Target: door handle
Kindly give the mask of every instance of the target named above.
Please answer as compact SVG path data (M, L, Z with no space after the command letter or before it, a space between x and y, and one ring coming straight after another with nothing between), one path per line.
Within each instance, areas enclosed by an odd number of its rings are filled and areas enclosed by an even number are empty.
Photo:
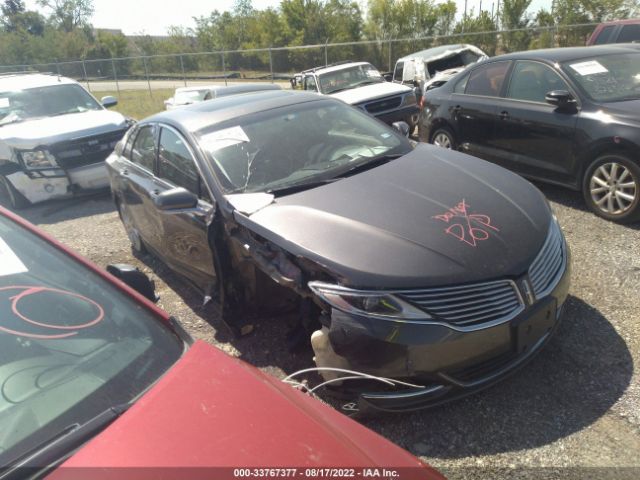
M160 189L156 189L158 188L151 190L151 194L156 196L160 194Z
M122 168L124 169L120 170L120 174L124 176L128 176L129 174L129 172L127 168Z
M453 113L455 114L459 113L462 109L463 108L459 105L456 105L456 106L452 108Z
M509 119L510 116L508 112L507 111L503 111L499 114L499 118L502 120L506 120Z

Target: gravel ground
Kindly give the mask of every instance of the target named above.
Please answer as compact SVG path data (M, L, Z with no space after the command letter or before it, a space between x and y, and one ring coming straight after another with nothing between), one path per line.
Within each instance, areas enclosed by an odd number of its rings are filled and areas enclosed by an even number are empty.
M563 322L557 334L540 355L517 375L482 393L432 410L409 414L388 416L364 421L368 426L428 462L452 479L496 478L500 479L593 478L640 479L640 381L634 366L640 361L640 225L623 226L603 221L585 210L580 194L548 186L539 186L550 200L563 227L573 254L573 271L571 292ZM279 377L312 364L311 351L290 355L282 345L289 326L286 320L275 318L262 321L254 334L235 340L220 320L215 303L203 307L196 295L160 262L149 256L134 258L120 222L107 195L32 207L21 214L102 267L111 262L132 262L154 278L161 298L160 306L180 319L190 333Z

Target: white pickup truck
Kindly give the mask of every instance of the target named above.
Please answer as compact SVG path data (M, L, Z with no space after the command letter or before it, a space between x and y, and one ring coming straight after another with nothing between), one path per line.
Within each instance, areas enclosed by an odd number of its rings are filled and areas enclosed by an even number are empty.
M311 91L337 98L364 111L389 124L399 121L403 121L409 124L411 131L416 126L419 110L414 89L404 85L387 82L374 66L366 62L345 62L306 70L297 75L295 83L300 83L303 90Z

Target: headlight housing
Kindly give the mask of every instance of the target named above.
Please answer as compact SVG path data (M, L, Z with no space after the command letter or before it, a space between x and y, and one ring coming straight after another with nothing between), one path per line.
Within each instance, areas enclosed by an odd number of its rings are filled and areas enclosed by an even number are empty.
M404 96L403 102L403 106L410 106L417 105L417 99L414 91L412 91Z
M20 152L20 156L24 164L27 169L39 169L57 167L57 163L55 157L50 153L46 150L35 150L31 151L26 151Z
M427 320L432 318L425 312L389 292L379 291L363 291L346 288L338 285L321 282L313 281L308 283L309 288L317 295L333 307L343 312L391 320Z

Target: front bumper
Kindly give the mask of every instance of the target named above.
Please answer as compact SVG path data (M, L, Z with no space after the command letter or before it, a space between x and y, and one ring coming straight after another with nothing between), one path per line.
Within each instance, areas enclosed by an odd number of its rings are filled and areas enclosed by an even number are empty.
M109 181L105 163L102 162L66 170L59 168L51 168L28 171L19 170L6 177L23 196L32 203L37 203L53 199L67 198L83 191L91 191L109 188Z
M376 376L405 380L425 387L420 389L380 389L370 384L368 389L358 382L344 383L340 388L340 394L357 395L360 412L369 410L393 412L414 410L431 407L484 389L503 379L531 360L549 340L558 328L570 283L570 254L567 246L565 268L552 291L528 306L513 319L491 326L465 329L438 323L388 321L349 314L333 309L329 328L324 328L332 356L317 349L318 339L313 339L317 366L331 366L353 370ZM330 359L334 365L322 364L324 359Z

